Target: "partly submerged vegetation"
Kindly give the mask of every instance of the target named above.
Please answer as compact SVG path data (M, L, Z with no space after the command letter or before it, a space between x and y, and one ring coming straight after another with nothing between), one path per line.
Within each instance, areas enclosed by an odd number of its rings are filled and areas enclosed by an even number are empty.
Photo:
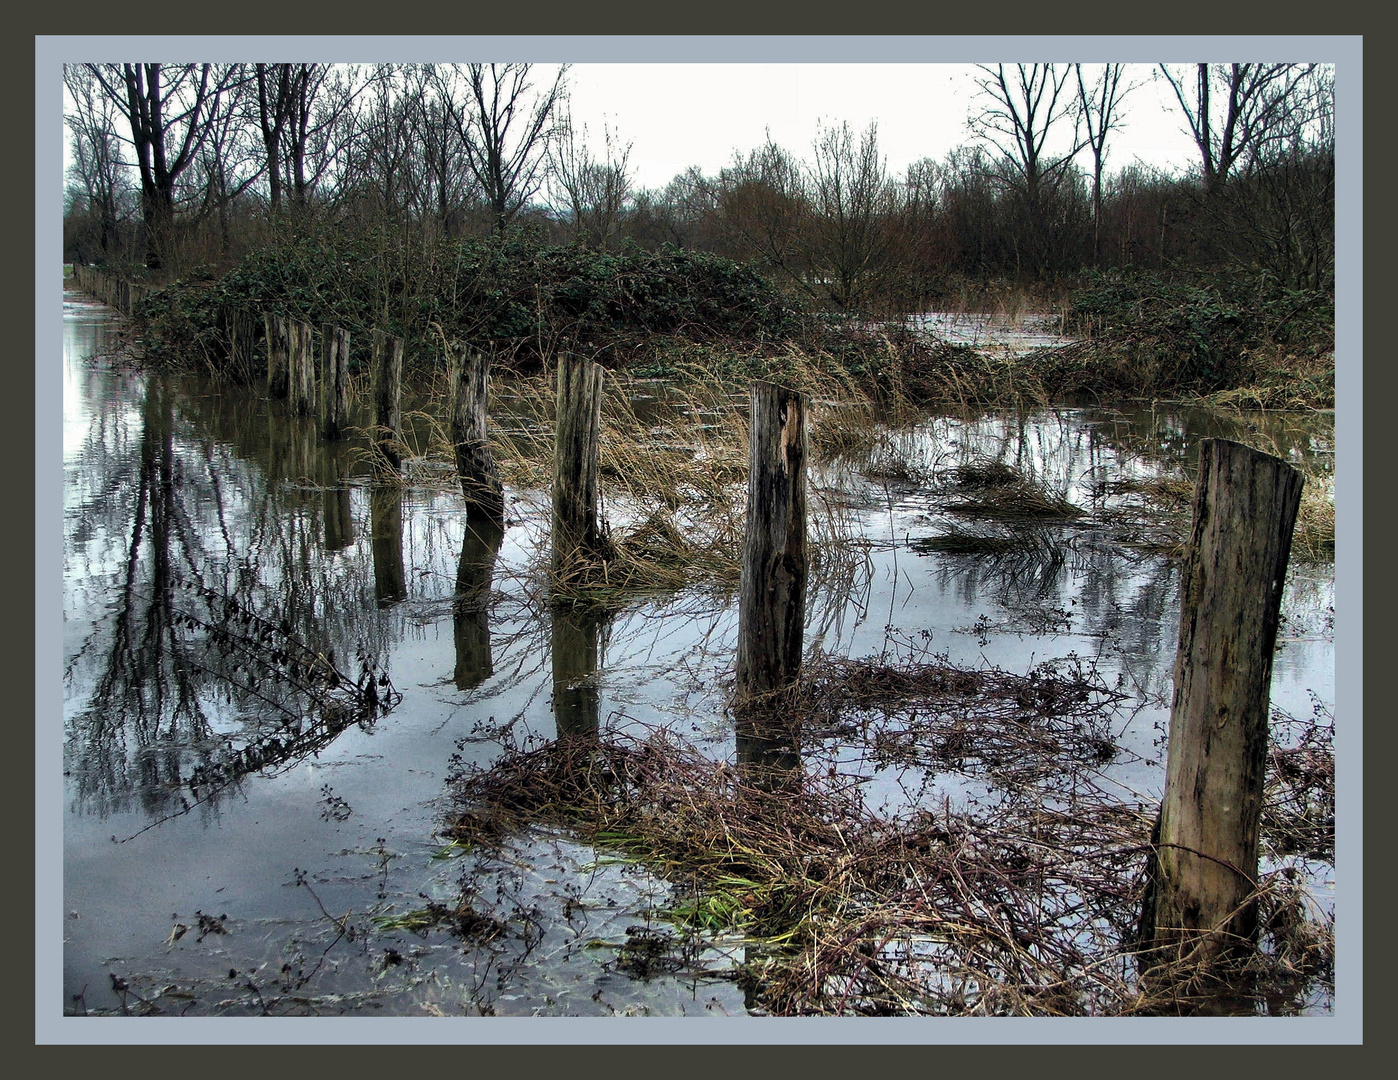
M646 738L566 736L536 748L511 748L488 769L462 768L451 786L456 803L446 834L455 849L499 847L529 828L557 828L649 867L672 885L645 930L643 977L663 970L738 982L752 1010L780 1015L1141 1015L1250 1010L1261 1000L1269 1013L1294 1014L1319 987L1333 994L1334 918L1313 908L1304 885L1287 867L1263 874L1256 895L1264 928L1260 950L1240 966L1213 970L1188 986L1138 978L1135 935L1153 812L1094 782L1095 768L1122 752L1111 737L1112 709L1122 698L1079 661L1042 665L1025 675L953 666L942 656L900 662L829 660L813 665L789 696L784 738L733 765L715 761L663 731ZM1333 860L1333 719L1320 714L1305 723L1279 715L1263 810L1263 843L1269 851ZM893 818L873 811L849 779L824 766L823 744L846 739L888 765L991 776L1006 796L956 810L949 804ZM481 925L467 898L437 925ZM705 950L735 935L746 944L740 957Z
M1151 275L1090 276L1064 303L1062 331L1078 340L1063 346L997 357L943 341L898 322L861 320L797 308L752 268L713 254L679 249L602 251L549 245L536 233L517 231L501 237L431 242L312 233L255 252L219 280L178 281L145 300L136 312L142 362L220 370L226 365L224 305L347 328L355 367L366 367L370 328L404 337L407 366L427 372L441 365L443 338L459 340L491 356L498 370L524 372L548 365L560 349L584 352L614 371L679 380L801 379L814 371L882 398L941 405L1008 406L1135 398L1198 398L1242 408L1332 408L1334 403L1333 297L1283 286L1270 278L1165 280Z

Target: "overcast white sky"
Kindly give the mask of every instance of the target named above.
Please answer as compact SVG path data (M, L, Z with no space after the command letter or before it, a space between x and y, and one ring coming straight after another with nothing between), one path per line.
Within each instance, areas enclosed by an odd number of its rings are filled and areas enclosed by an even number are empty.
M1202 60L1334 60L1347 39L1288 37L821 37L398 37L229 37L156 38L106 37L52 39L66 61L154 60L152 41L167 60L372 62L535 61L539 84L549 81L556 61L568 60L571 107L578 126L587 125L589 147L600 155L604 125L632 147L630 159L635 186L659 189L692 164L711 175L764 142L767 133L799 158L809 160L819 124L847 121L859 132L872 120L878 121L879 145L894 176L923 156L939 160L950 150L972 140L966 121L975 103L975 65L961 60L1081 61L1093 68L1105 60L1128 61L1131 80L1143 84L1125 100L1125 125L1108 143L1109 172L1136 161L1178 173L1193 166L1196 151L1184 131L1180 109L1164 81L1153 77L1156 61L1185 63ZM1337 93L1343 98L1348 72L1342 65L1337 76Z
M711 175L732 161L735 151L748 152L764 143L769 128L775 142L808 161L819 124L846 121L858 132L877 120L880 147L894 176L901 176L908 165L924 156L939 160L951 149L972 140L966 123L975 101L977 68L970 64L866 63L811 64L807 63L606 64L580 63L571 67L568 78L574 121L586 124L593 153L602 152L602 126L608 124L623 144L632 143L630 162L638 187L662 187L691 164ZM1126 126L1108 142L1108 168L1112 171L1135 160L1177 172L1191 166L1195 150L1184 130L1178 105L1162 80L1151 80L1152 65L1140 64L1127 70L1141 84L1125 101Z

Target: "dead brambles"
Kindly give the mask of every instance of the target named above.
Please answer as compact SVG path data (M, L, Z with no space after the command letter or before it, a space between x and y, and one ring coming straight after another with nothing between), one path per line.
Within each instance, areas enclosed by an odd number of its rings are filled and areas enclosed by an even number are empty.
M1295 1011L1304 997L1333 986L1333 922L1310 908L1304 884L1286 865L1262 877L1257 898L1262 916L1261 946L1240 968L1213 971L1209 987L1138 978L1135 943L1154 808L1124 801L1095 781L1097 764L1119 752L1104 721L1121 698L1074 661L1042 666L1024 675L958 668L936 657L929 663L820 660L781 701L769 743L786 745L785 754L754 755L740 734L737 765L716 761L664 730L642 738L605 734L563 738L533 750L508 750L493 766L465 769L450 782L455 807L444 833L458 846L496 846L527 826L556 828L645 865L672 884L672 897L651 914L676 930L650 933L633 949L638 976L673 968L671 950L682 953L689 973L733 979L746 990L750 1009L783 1015L1144 1015L1218 1008L1221 987L1242 996L1229 1009ZM875 765L986 774L1005 797L956 811L944 803L887 819L868 809L857 780L823 763L822 743L872 745ZM1323 774L1324 741L1303 731L1293 751L1275 752L1269 762L1269 807L1296 802L1286 783ZM746 945L737 967L703 967L701 941L738 934ZM1271 844L1281 815L1269 813L1262 824Z
M807 739L833 739L870 747L875 763L984 775L1010 790L1071 776L1074 765L1102 766L1120 754L1111 737L1110 721L1116 706L1128 696L1107 686L1093 668L1076 657L1042 663L1022 676L995 668L971 669L954 667L944 653L926 662L906 659L897 664L825 657L807 665L800 684L785 705Z
M644 863L674 883L674 899L654 914L671 920L694 957L693 936L740 933L747 944L741 965L699 973L734 979L748 991L750 1007L780 1015L1127 1015L1184 1010L1178 987L1156 993L1137 981L1131 940L1141 899L1141 872L1152 814L1082 785L1070 802L1056 806L1041 799L1011 799L973 813L919 812L902 821L881 820L867 811L851 785L816 770L801 770L798 783L774 791L744 782L743 769L712 761L664 732L646 738L564 739L530 751L509 752L492 768L459 778L453 794L467 808L447 829L457 843L489 843L528 823L558 827ZM1263 879L1264 947L1246 968L1251 992L1300 993L1298 974L1325 978L1334 933L1307 911L1299 884L1282 871ZM659 935L649 936L646 971L662 968Z

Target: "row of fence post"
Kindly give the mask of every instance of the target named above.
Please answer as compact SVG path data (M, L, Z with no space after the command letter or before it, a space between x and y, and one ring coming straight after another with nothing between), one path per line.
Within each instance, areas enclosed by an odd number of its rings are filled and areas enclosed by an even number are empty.
M110 271L78 263L73 263L73 281L80 289L126 315L131 315L140 301L156 290L156 287L134 282Z
M1160 970L1181 960L1202 964L1254 941L1259 826L1268 742L1270 682L1282 592L1303 481L1298 471L1275 457L1226 440L1206 439L1203 443L1184 570L1164 796L1151 847L1140 932L1144 968ZM748 508L740 581L735 706L740 739L769 738L785 692L800 676L807 576L806 473L809 399L802 393L763 382L751 385ZM575 559L607 561L613 555L599 505L602 366L566 352L559 357L552 508L552 569L562 574ZM504 497L487 439L488 360L460 343L449 343L450 431L469 515L498 520ZM310 324L266 314L268 390L305 416L316 413L317 385ZM371 332L374 440L384 466L396 472L403 455L401 400L404 341L376 329ZM348 331L323 326L318 399L324 435L341 437L349 416ZM117 306L136 302L140 288L88 267L74 267L79 287ZM247 366L254 322L242 312L225 311L231 363Z

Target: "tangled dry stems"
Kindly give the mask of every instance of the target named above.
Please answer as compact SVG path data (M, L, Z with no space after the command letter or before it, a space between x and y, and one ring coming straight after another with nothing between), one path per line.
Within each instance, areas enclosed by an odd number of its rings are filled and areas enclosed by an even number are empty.
M462 844L493 844L529 824L547 824L642 862L672 883L673 896L661 914L686 938L739 933L746 944L744 962L724 973L744 986L751 1007L781 1015L1134 1015L1218 1009L1224 992L1244 995L1227 1007L1249 1011L1262 994L1274 1009L1289 1009L1314 981L1333 980L1333 922L1310 908L1304 883L1287 868L1265 875L1257 899L1262 916L1263 948L1228 970L1155 969L1149 982L1138 978L1135 940L1154 808L1124 802L1095 783L1093 765L1112 744L1099 721L1119 698L1080 668L1039 669L1024 676L934 664L892 666L873 662L831 661L815 667L789 695L775 736L795 734L809 761L793 758L774 783L771 764L716 762L664 730L645 737L568 737L532 750L509 750L495 765L454 778L456 806L446 834ZM901 763L992 774L1009 796L990 804L955 812L946 804L890 819L872 813L848 777L814 766L822 739L861 737ZM1279 808L1295 800L1277 787L1294 782L1287 753L1273 755L1264 828L1275 827ZM1323 739L1301 738L1300 751L1324 758Z

